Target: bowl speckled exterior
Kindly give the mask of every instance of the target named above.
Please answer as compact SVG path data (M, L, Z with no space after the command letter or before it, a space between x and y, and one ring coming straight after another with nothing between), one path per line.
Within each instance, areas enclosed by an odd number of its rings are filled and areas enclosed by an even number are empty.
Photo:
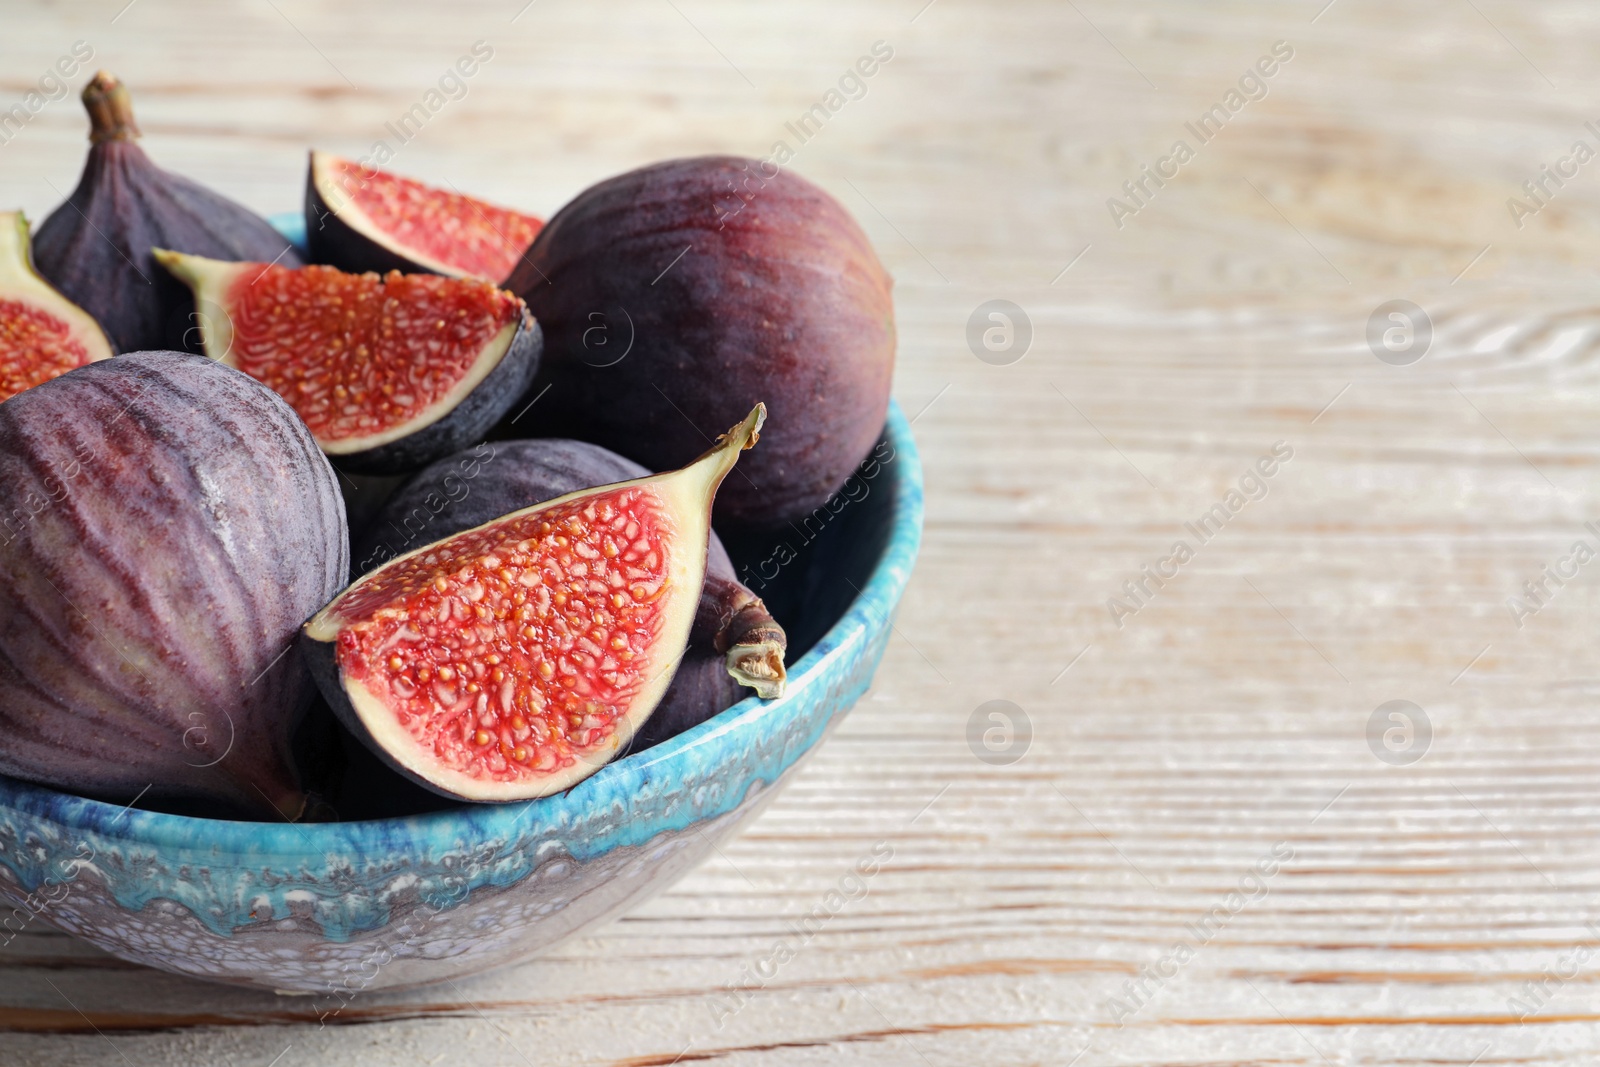
M0 915L0 945L30 922L45 922L128 960L205 979L322 995L332 1012L359 991L441 982L521 959L663 890L754 815L865 690L890 636L892 619L919 548L923 507L920 463L903 413L893 406L873 467L855 476L866 491L851 494L797 553L756 564L758 570L790 568L797 610L812 615L790 630L821 634L791 670L787 693L776 701L749 699L666 743L614 762L563 795L506 806L464 806L423 816L364 822L285 825L201 819L121 807L0 777L0 895L13 909Z

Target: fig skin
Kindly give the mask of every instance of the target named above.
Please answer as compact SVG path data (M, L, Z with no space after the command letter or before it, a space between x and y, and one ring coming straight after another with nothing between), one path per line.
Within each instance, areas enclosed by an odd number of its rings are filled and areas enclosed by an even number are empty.
M34 234L33 255L38 271L67 298L90 313L99 322L117 352L166 349L198 350L198 335L192 328L193 299L187 287L156 265L150 250L159 247L226 260L253 260L297 267L302 262L287 240L264 219L226 197L156 166L137 143L138 132L125 86L103 70L95 75L82 94L91 118L91 147L80 181L68 200L48 216Z
M525 300L545 329L545 357L529 398L551 389L534 414L544 422L540 432L592 440L658 471L692 460L711 437L759 399L769 405L773 421L760 449L722 489L713 515L719 527L761 531L798 521L828 501L871 450L885 422L895 345L890 279L854 218L824 190L786 171L769 177L760 162L724 155L661 162L606 180L580 194L549 220L505 284Z
M486 442L423 469L393 495L356 541L352 557L356 577L377 567L396 556L528 506L584 489L648 476L648 469L600 446L567 438ZM736 643L776 642L780 657L787 640L758 597L738 581L733 563L714 530L709 539L705 580L687 650L665 697L642 727L633 747L637 750L686 730L740 701L749 691L728 673L727 652ZM765 447L769 436L764 429L760 446Z
M172 352L141 352L88 364L0 404L0 494L9 512L0 528L0 772L123 805L148 788L150 797L200 797L274 818L298 816L305 801L291 763L291 735L313 692L294 639L302 621L340 590L348 565L344 511L332 469L290 407L260 383L202 357Z

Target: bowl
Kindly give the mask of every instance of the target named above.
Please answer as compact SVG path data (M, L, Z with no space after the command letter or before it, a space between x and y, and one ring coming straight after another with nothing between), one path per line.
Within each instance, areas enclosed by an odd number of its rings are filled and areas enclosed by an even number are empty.
M323 996L333 1012L357 992L437 983L523 959L663 890L754 816L865 691L889 639L893 616L918 552L922 519L921 467L907 421L893 405L877 450L842 492L787 538L741 571L785 624L797 653L784 697L768 702L752 697L673 739L616 761L563 794L508 806L466 805L408 818L296 825L207 819L122 807L0 777L0 895L13 909L0 922L0 945L35 921L63 930L126 960L204 979Z

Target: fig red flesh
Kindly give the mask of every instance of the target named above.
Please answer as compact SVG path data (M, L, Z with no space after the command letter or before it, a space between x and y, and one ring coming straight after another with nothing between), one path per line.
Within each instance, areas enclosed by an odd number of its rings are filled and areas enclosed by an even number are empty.
M0 212L0 401L82 365L111 356L109 341L92 318L48 285L34 270L29 253L28 223L20 212Z
M415 468L482 435L515 401L535 370L540 338L520 299L483 281L424 275L354 275L319 265L296 270L260 263L226 263L157 250L157 260L194 289L206 354L257 378L287 399L309 426L322 448L344 466L381 473Z
M421 470L395 493L358 541L353 560L358 572L369 570L406 551L510 513L581 489L649 476L649 470L598 445L564 438L486 442ZM644 729L652 739L662 736L662 723L677 724L674 733L712 716L741 699L744 684L766 699L781 696L785 680L786 635L757 596L737 580L735 568L714 531L709 538L705 580L686 655L665 698ZM719 673L730 682L725 686L714 676ZM708 676L694 681L689 676L699 672Z
M308 175L306 208L308 243L313 259L349 271L386 271L429 272L498 282L506 277L543 225L539 218L326 153L312 152Z
M336 660L347 684L359 684L393 711L401 724L440 761L481 778L515 782L523 765L545 773L570 766L615 732L618 718L664 665L650 655L664 631L663 608L656 603L668 579L664 541L672 524L661 501L646 489L635 487L598 494L460 538L448 547L468 560L447 579L427 554L400 565L340 604L348 619L371 619L370 626L341 632ZM515 620L514 641L497 628L478 625L489 618Z

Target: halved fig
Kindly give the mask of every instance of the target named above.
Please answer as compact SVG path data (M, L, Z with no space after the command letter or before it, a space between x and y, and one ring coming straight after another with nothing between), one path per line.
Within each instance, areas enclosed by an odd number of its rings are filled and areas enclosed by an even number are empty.
M766 410L760 404L709 451L681 470L578 491L520 510L403 555L357 580L303 627L303 645L323 693L348 728L398 771L443 795L477 801L506 802L544 796L570 788L622 751L665 694L688 640L704 584L712 498L741 451L755 444Z
M377 271L428 272L457 277L474 277L497 282L508 276L543 224L541 219L326 153L312 151L310 157L306 199L307 244L312 260L348 271Z
M0 402L84 364L112 356L110 343L93 318L50 286L36 271L30 257L28 224L22 212L0 212Z
M525 391L536 370L542 343L540 331L519 298L484 281L397 273L352 275L322 265L289 270L272 264L224 262L157 249L156 260L193 289L205 355L260 380L284 397L306 422L320 446L338 466L361 473L394 474L412 470L480 439Z

